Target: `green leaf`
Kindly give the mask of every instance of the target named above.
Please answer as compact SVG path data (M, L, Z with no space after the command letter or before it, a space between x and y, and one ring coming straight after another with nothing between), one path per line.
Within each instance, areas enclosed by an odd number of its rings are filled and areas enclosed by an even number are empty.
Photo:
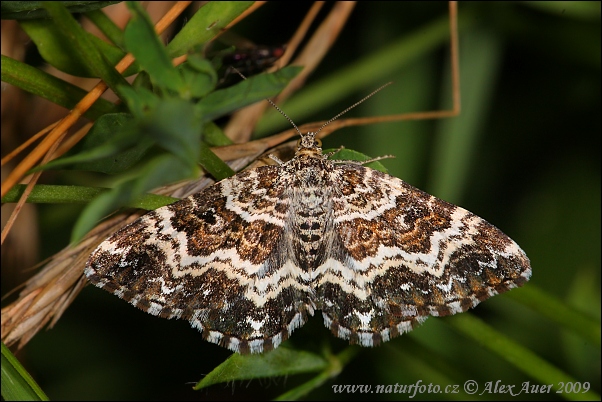
M136 88L130 87L122 87L121 92L124 100L127 105L129 110L135 117L142 118L152 110L156 108L160 100L159 96L154 93L145 86L147 78L149 81L150 79L147 73L143 71L139 74L140 80L135 79Z
M274 73L268 74L261 74L240 82L233 86L213 92L198 102L196 108L201 113L204 120L208 121L224 115L245 106L253 103L276 95L301 71L302 67L292 66L288 66Z
M555 17L561 16L567 18L573 18L586 21L595 21L600 19L600 6L599 2L578 1L527 1L522 3L538 10L544 11L549 13Z
M212 63L202 58L200 55L188 55L188 61L180 65L178 69L182 75L186 88L188 94L190 98L200 98L206 95L214 89L217 82L217 74L213 68Z
M173 64L164 47L160 41L151 22L146 13L137 2L128 2L128 7L132 14L132 18L128 23L125 30L124 37L126 47L135 57L142 68L148 72L152 82L156 85L160 87L172 90L179 93L183 93L184 89L184 84L182 78Z
M185 100L174 98L160 99L148 91L134 91L130 87L124 93L130 105L148 102L144 105L135 106L143 116L133 120L129 114L109 114L102 117L96 122L74 155L68 155L31 171L54 169L74 164L77 169L101 172L111 174L122 172L138 162L155 143L178 157L192 169L199 161L203 124L194 112L194 106ZM225 172L232 172L227 167Z
M512 298L533 309L543 316L555 322L564 328L569 329L580 335L585 340L595 345L600 345L601 339L601 331L600 322L573 308L564 301L560 300L545 292L532 283L528 286L526 286L519 292L509 292L507 297Z
M73 17L60 3L50 1L44 3L43 7L47 10L53 19L54 24L60 29L55 31L57 38L61 38L62 45L69 54L71 59L80 59L85 67L96 76L100 78L115 92L119 95L118 86L123 85L128 86L129 84L120 73L117 72L112 64L107 61L91 39L92 35L83 30L79 24Z
M461 203L460 195L465 193L471 159L471 155L475 155L478 148L479 135L483 135L481 127L484 121L483 116L490 106L491 101L498 75L497 69L500 65L499 61L502 56L503 44L497 36L482 32L478 35L466 34L463 38L465 45L462 54L461 75L471 77L461 82L462 104L462 113L460 118L442 120L438 122L438 135L434 147L432 177L432 184L429 188L430 192L448 201L456 203ZM450 89L452 84L446 82L442 99L451 99Z
M82 143L81 147L77 146L77 152L72 155L68 155L31 170L32 171L56 169L62 167L75 164L78 169L111 173L121 172L136 163L141 157L154 143L148 138L144 137L129 114L118 113L104 115L96 122Z
M359 353L359 347L355 346L350 346L337 355L333 355L328 352L326 354L329 365L316 376L305 383L291 389L275 398L273 399L286 401L297 400L307 395L311 391L320 387L327 381L339 375L347 364Z
M111 42L122 50L124 50L125 47L123 38L124 34L122 30L101 10L95 10L86 12L85 17L89 19Z
M153 144L153 140L146 138L140 138L140 133L132 129L133 120L129 114L123 113L119 114L108 114L100 118L94 125L82 142L82 147L75 156L81 162L74 164L74 169L112 174L123 172L139 161L146 153ZM93 153L104 149L105 156L98 158L90 157L88 150Z
M68 109L72 109L88 92L72 84L26 64L3 55L1 57L1 80L8 83L16 86L35 95L39 96ZM96 121L102 114L108 113L115 109L115 105L107 100L100 98L86 112L83 116Z
M357 161L365 161L371 159L371 157L356 151L349 149L340 149L335 153L328 158L332 160ZM375 161L364 165L373 169L378 170L384 173L388 173L387 169L379 161ZM327 153L335 151L335 149L325 149L322 153Z
M81 54L65 36L61 25L52 20L46 19L32 20L20 21L20 25L36 45L41 56L50 64L61 71L75 76L99 78L99 74L95 73L95 69L90 65L90 61L85 58L85 54ZM116 46L112 45L89 33L84 31L80 28L81 34L76 35L87 38L87 42L95 46L107 61L108 65L114 66L125 56L126 52ZM138 71L139 67L137 62L135 62L124 74L132 74Z
M172 58L183 55L191 49L212 39L226 27L231 22L249 7L253 4L253 2L243 1L228 1L226 2L208 2L199 9L167 46L168 53Z
M201 166L213 176L218 181L231 176L236 173L223 161L212 152L207 145L203 143L200 147L200 158L199 162Z
M140 129L164 148L180 158L184 162L194 166L198 161L199 157L199 148L203 124L194 111L194 106L190 103L182 99L168 98L160 101L155 109L140 121Z
M228 359L218 366L195 385L194 389L198 390L209 386L215 384L238 380L245 380L270 377L321 371L326 369L329 365L328 361L319 355L305 351L298 351L281 346L273 351L258 355L241 355L237 353L232 354Z
M203 138L204 142L211 146L224 146L233 144L233 141L225 135L221 128L211 121L206 123L203 130Z
M42 7L45 2L35 1L1 1L1 11L2 19L30 20L33 19L43 19L50 18L49 13ZM61 1L60 3L71 13L84 13L102 8L114 4L119 3L119 1Z
M20 400L42 400L46 401L49 400L46 395L16 358L10 351L2 341L1 348L1 392L3 399L7 401Z
M51 185L35 185L25 202L30 203L34 203L38 204L45 203L55 204L60 203L66 203L71 204L75 203L86 204L92 201L98 196L112 190L103 188L75 186ZM133 199L124 205L130 207L151 210L176 202L177 198L153 194L145 194L141 196ZM27 185L16 185L8 191L6 195L2 198L2 203L14 203L18 201L26 189Z

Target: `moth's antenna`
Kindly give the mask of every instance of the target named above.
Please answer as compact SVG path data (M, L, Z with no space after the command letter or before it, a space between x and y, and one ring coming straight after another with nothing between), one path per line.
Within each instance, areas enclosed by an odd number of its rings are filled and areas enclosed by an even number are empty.
M279 112L291 123L300 136L304 136L303 135L292 119L287 116L274 102L268 98L265 99Z
M304 136L303 135L292 119L287 116L272 100L268 98L265 99L279 112L288 120L299 134L300 136ZM247 79L239 70L234 67L230 67L245 80Z
M335 120L355 107L362 103L386 87L392 84L394 82L388 82L380 87L351 106L347 108L329 120L320 127L315 133L316 136L322 129L333 121Z
M392 84L392 82L388 82L380 87L351 106L347 108L329 120L321 126L318 130L314 132L314 137L325 127L333 121L365 101L386 87ZM288 120L299 134L300 136L304 136L303 135L292 119L287 116L272 100L266 98L267 101L280 113ZM239 70L234 67L230 67L244 79L247 79Z

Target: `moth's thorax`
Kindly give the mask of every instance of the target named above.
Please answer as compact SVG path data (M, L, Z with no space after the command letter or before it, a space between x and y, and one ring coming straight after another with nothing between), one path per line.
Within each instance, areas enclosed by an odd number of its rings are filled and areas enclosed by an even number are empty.
M308 149L306 150L298 150L296 156L287 163L287 170L294 179L294 185L302 187L327 185L331 180L330 176L333 169L333 163L324 156L319 149L315 150Z

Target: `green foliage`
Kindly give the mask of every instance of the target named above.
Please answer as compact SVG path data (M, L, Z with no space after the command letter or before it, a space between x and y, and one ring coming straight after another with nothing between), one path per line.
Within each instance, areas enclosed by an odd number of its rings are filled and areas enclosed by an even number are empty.
M209 2L202 6L202 11L195 13L189 21L167 46L167 52L172 57L180 56L213 38L228 26L229 23L251 6L253 2L245 1L231 1L227 2Z
M1 4L2 19L27 20L51 18L48 12L44 7L45 2L35 1L3 1ZM91 13L97 10L112 4L119 3L119 1L61 1L60 3L71 13Z
M259 355L255 355L243 356L239 354L233 354L195 385L195 389L200 389L210 386L214 384L225 383L237 380L246 380L298 374L303 373L309 373L322 371L328 367L328 361L320 355L309 352L292 350L285 347L280 347L270 352Z
M53 19L27 21L28 32L38 39L38 48L45 49L41 56L58 68L73 64L64 60L77 60L81 67L67 70L80 72L84 75L100 77L113 83L114 88L128 107L130 113L105 114L99 117L86 139L74 152L41 168L46 169L70 166L76 169L113 174L123 173L137 164L137 175L122 182L111 191L103 194L87 206L74 226L72 241L77 241L105 215L156 187L196 175L199 163L219 180L232 174L232 170L209 150L201 141L204 127L214 119L261 99L276 95L298 72L300 68L288 67L274 74L255 77L231 87L214 92L217 76L210 62L204 60L197 54L192 54L189 61L178 68L174 67L166 49L156 36L153 26L143 9L136 3L128 4L133 16L126 26L123 37L125 49L136 57L139 67L145 74L131 86L121 78L115 79L104 70L116 71L105 60L101 50L96 48L89 39L91 35L82 31L65 9L57 3L45 5ZM225 21L234 17L230 6L222 6ZM217 12L213 5L210 9L203 8L199 13L210 11ZM19 70L18 65L11 63L12 70ZM32 74L38 81L40 74ZM27 82L27 75L22 81Z
M25 401L29 400L32 401L49 400L48 398L18 360L2 342L1 347L1 382L2 386L1 393L4 400L10 401L21 400Z
M1 60L2 69L1 72L1 80L20 88L32 94L46 99L51 102L69 109L73 108L81 98L85 96L87 92L80 88L72 84L33 67L2 55ZM104 99L99 99L83 116L92 119L98 119L104 114L114 110L116 106Z

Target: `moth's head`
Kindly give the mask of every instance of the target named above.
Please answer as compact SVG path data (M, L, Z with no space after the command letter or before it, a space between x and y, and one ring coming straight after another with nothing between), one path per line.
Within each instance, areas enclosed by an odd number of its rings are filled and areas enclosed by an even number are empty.
M322 155L322 143L320 139L315 138L316 132L309 132L302 135L297 144L296 156L306 155L316 157L314 156Z

